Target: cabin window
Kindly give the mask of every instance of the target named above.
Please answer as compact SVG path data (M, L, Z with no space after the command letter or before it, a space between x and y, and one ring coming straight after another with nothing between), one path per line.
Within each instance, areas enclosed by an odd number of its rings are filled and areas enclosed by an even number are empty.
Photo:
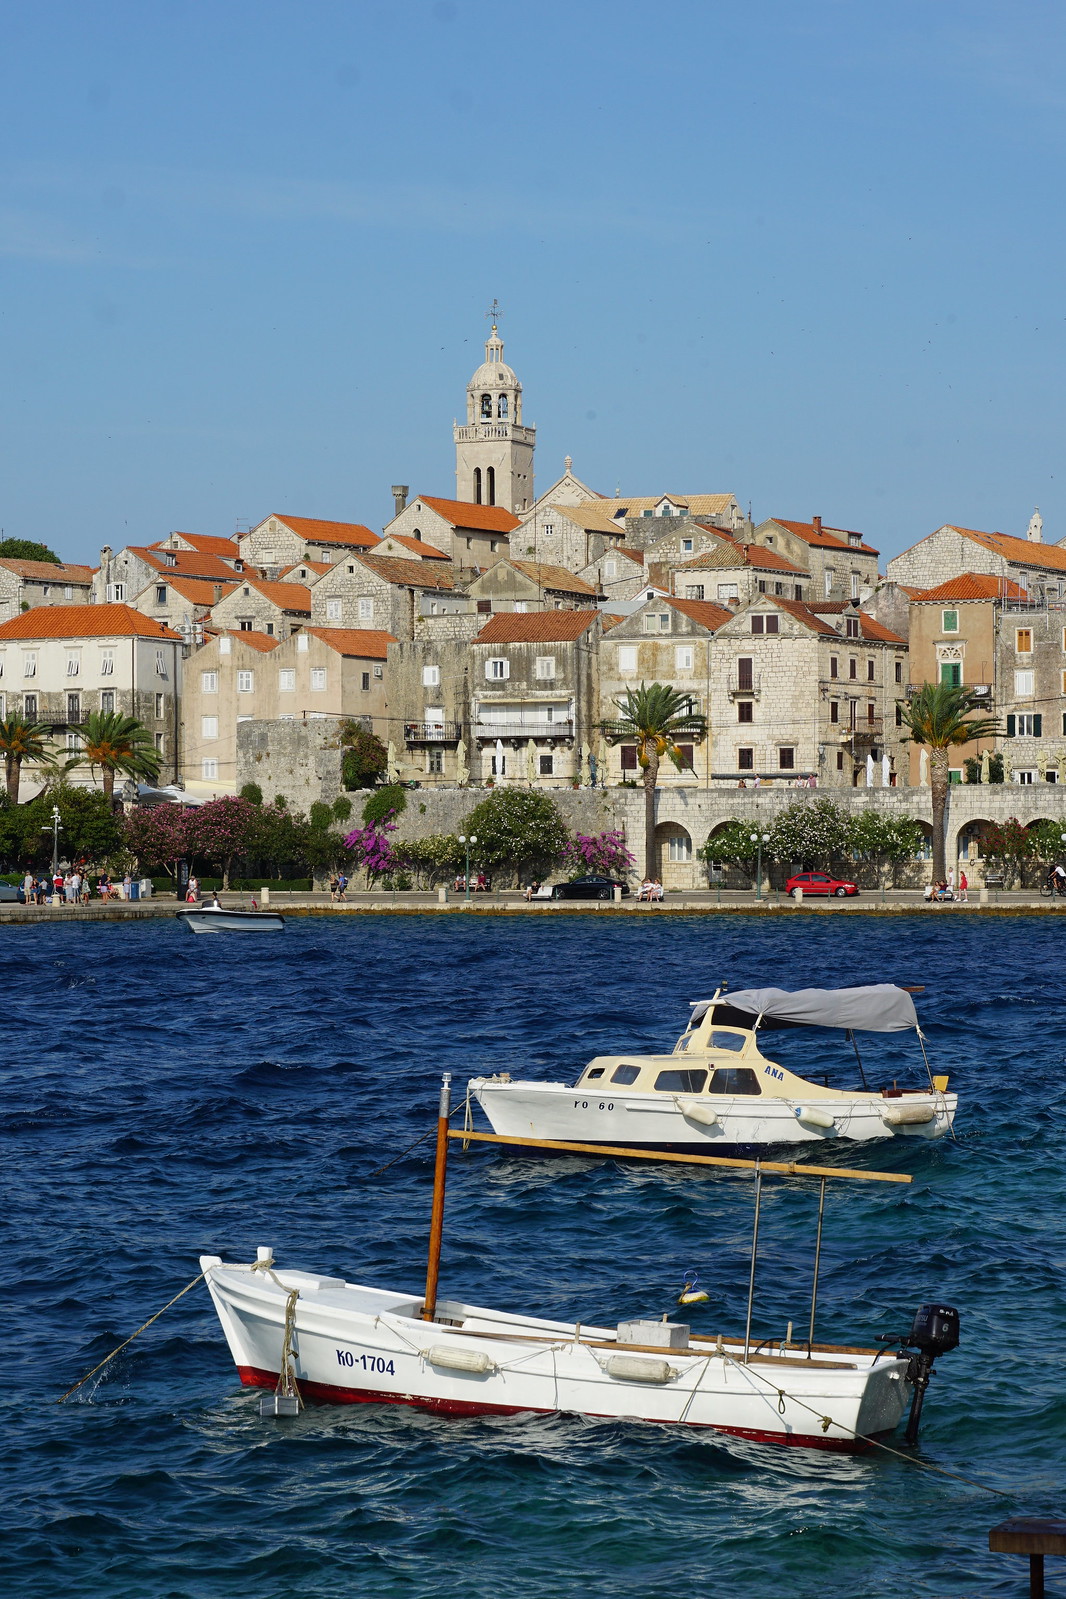
M629 1085L635 1082L639 1075L639 1068L634 1065L619 1065L612 1074L611 1081L622 1085Z
M585 1074L585 1081L591 1081L604 1076L605 1068L601 1067L596 1067L588 1070Z
M707 1072L701 1069L664 1070L657 1075L654 1086L657 1091L677 1093L702 1093L707 1079Z
M752 1068L719 1068L712 1073L709 1093L758 1096L761 1091L757 1075Z
M741 1034L716 1030L710 1033L707 1048L724 1049L735 1051L743 1050L746 1042L745 1036Z

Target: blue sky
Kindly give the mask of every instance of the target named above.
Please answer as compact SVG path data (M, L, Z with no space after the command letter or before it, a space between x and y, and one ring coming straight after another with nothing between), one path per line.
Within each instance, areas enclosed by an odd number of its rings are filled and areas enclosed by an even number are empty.
M14 4L1 5L0 264L0 523L6 534L44 539L69 559L96 559L100 543L147 542L176 528L226 534L273 511L384 524L396 480L424 493L454 493L452 431L498 295L508 356L525 385L525 418L538 424L537 486L548 486L568 452L583 479L606 493L733 491L757 516L811 517L863 530L889 556L945 521L1020 533L1039 502L1048 539L1066 538L1063 159L1066 10L1044 3L675 0L668 6L583 0L497 8L470 0L348 0Z

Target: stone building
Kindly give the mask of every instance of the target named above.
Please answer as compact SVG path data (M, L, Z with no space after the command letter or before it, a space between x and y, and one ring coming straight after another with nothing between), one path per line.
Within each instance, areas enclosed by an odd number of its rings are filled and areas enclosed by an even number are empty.
M261 687L254 700L254 718L267 721L326 716L359 719L385 742L394 736L388 717L388 689L386 668L389 646L397 642L392 635L382 630L310 626L291 636L270 656L270 670L261 674Z
M792 784L814 780L819 787L888 786L904 780L906 744L895 712L907 689L907 647L904 641L852 606L845 614L819 615L816 607L769 595L757 597L716 630L708 697L713 708L713 778L726 783Z
M232 538L197 534L176 531L149 547L161 551L170 550L212 555L222 559L235 570L239 570L241 561L239 545L236 537Z
M232 583L243 567L243 562L225 559L214 553L160 546L127 546L115 552L107 545L101 549L100 566L93 572L91 598L96 603L130 603L144 592L152 582L178 577L225 584Z
M471 610L470 603L456 585L458 573L451 562L413 559L354 552L317 581L311 591L311 622L317 626L384 629L400 640L414 638L420 618Z
M1024 786L1040 783L1066 783L1066 603L1007 598L996 605L997 620L995 666L992 682L995 712L1004 732L998 743L1004 758L1004 780Z
M470 775L471 725L472 640L484 622L484 616L470 615L425 619L416 639L399 641L389 646L387 669L389 684L389 738L396 745L402 778L415 778L428 788L468 782Z
M183 641L180 635L148 618L126 603L36 607L0 625L0 717L19 714L28 721L51 724L73 754L81 747L77 728L93 711L116 712L135 717L151 732L155 746L164 758L164 779L177 773ZM74 781L92 782L87 768Z
M887 576L898 584L928 590L967 572L1011 579L1027 591L1032 599L1054 601L1066 596L1066 549L1057 544L1043 544L1040 513L1034 513L1026 539L994 532L988 533L947 524L888 562Z
M600 611L554 610L493 616L470 645L471 719L469 749L470 773L473 780L507 780L549 785L583 780L598 732L598 652L604 624Z
M734 494L711 494L679 495L671 493L652 497L597 498L587 508L602 515L624 532L629 543L639 548L658 542L667 532L655 522L657 518L682 518L707 528L716 528L738 536L748 523Z
M529 611L572 608L593 608L601 596L593 585L564 568L546 563L504 557L467 585L467 595L477 613L490 614L502 611Z
M564 566L571 571L582 572L595 560L623 544L626 530L611 520L610 516L599 508L600 501L575 504L563 500L552 503L538 504L533 513L511 534L512 552L519 557Z
M450 557L457 569L471 576L510 553L509 535L519 526L518 518L502 505L480 504L445 499L435 496L419 496L401 510L385 528L381 542L387 542L391 538L402 538L425 543Z
M485 349L485 360L473 374L467 386L466 421L452 426L456 453L456 499L489 507L498 506L521 516L533 505L535 427L522 423L522 386L512 368L503 359L504 346L494 321Z
M725 605L745 603L760 594L768 593L801 601L812 598L810 573L771 547L719 538L699 556L672 566L668 575L673 591L681 597L700 600L706 599ZM651 581L662 581L664 574L649 563Z
M302 561L314 561L331 564L353 550L373 548L379 541L380 535L364 525L303 517L284 516L275 513L239 536L240 557L247 565L274 579L282 568L292 566Z
M809 523L773 518L766 520L754 530L753 542L776 550L793 563L809 571L813 598L839 600L864 599L876 589L878 551L867 543L861 532L824 525L821 517L815 515Z
M181 774L189 793L202 798L234 793L238 790L236 750L238 725L256 718L256 702L269 693L270 655L281 646L279 638L248 630L222 633L211 638L187 659L181 714Z
M576 574L603 596L604 607L610 611L629 606L649 583L649 576L641 551L628 549L623 543L605 549L603 553Z
M52 606L88 603L91 597L94 569L85 566L4 558L0 560L0 623L24 611L39 606Z
M234 591L240 580L236 574L226 583L172 576L164 577L160 572L132 599L133 606L147 616L202 643L202 622L210 616L213 607Z
M311 590L298 583L281 580L271 581L252 576L246 571L237 585L226 592L212 605L211 624L223 631L255 631L280 640L312 620Z

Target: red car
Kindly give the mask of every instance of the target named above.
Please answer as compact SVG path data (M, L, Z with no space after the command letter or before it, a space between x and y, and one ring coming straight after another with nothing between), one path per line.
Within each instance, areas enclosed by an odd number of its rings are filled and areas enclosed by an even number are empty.
M794 896L797 889L802 889L804 896L824 894L838 897L853 896L859 893L857 885L847 880L838 879L821 872L803 872L790 877L786 884L786 891L789 896Z

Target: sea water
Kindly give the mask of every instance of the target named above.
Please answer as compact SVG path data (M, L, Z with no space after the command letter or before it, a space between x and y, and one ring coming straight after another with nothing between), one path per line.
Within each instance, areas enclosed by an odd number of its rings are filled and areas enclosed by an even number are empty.
M1065 991L1059 919L924 915L911 918L439 917L291 918L283 936L194 938L173 921L3 929L2 1205L4 1584L8 1595L149 1596L461 1596L465 1599L614 1599L619 1593L758 1596L1005 1595L1023 1591L1024 1561L987 1554L987 1528L1011 1514L1059 1515L1066 1446L1062 1371ZM257 1392L241 1389L205 1289L198 1286L66 1405L55 1398L195 1275L201 1250L244 1261L269 1244L281 1264L417 1293L424 1279L433 1139L377 1172L433 1125L439 1080L492 1072L568 1081L595 1052L671 1049L692 1001L729 986L913 982L933 1064L959 1092L958 1140L886 1142L826 1158L913 1173L913 1185L829 1184L816 1336L841 1343L904 1331L923 1300L960 1307L962 1346L937 1364L917 1451L852 1457L746 1443L709 1433L563 1415L453 1420L398 1406L316 1407L289 1421L260 1419ZM501 1308L596 1324L673 1312L686 1272L697 1271L711 1299L682 1313L698 1333L743 1329L752 1208L751 1177L569 1157L547 1160L452 1147L441 1292ZM755 1312L757 1337L806 1332L817 1185L766 1179ZM914 1036L867 1037L862 1050L871 1082L923 1081ZM789 1036L790 1064L848 1085L855 1076L839 1035Z

